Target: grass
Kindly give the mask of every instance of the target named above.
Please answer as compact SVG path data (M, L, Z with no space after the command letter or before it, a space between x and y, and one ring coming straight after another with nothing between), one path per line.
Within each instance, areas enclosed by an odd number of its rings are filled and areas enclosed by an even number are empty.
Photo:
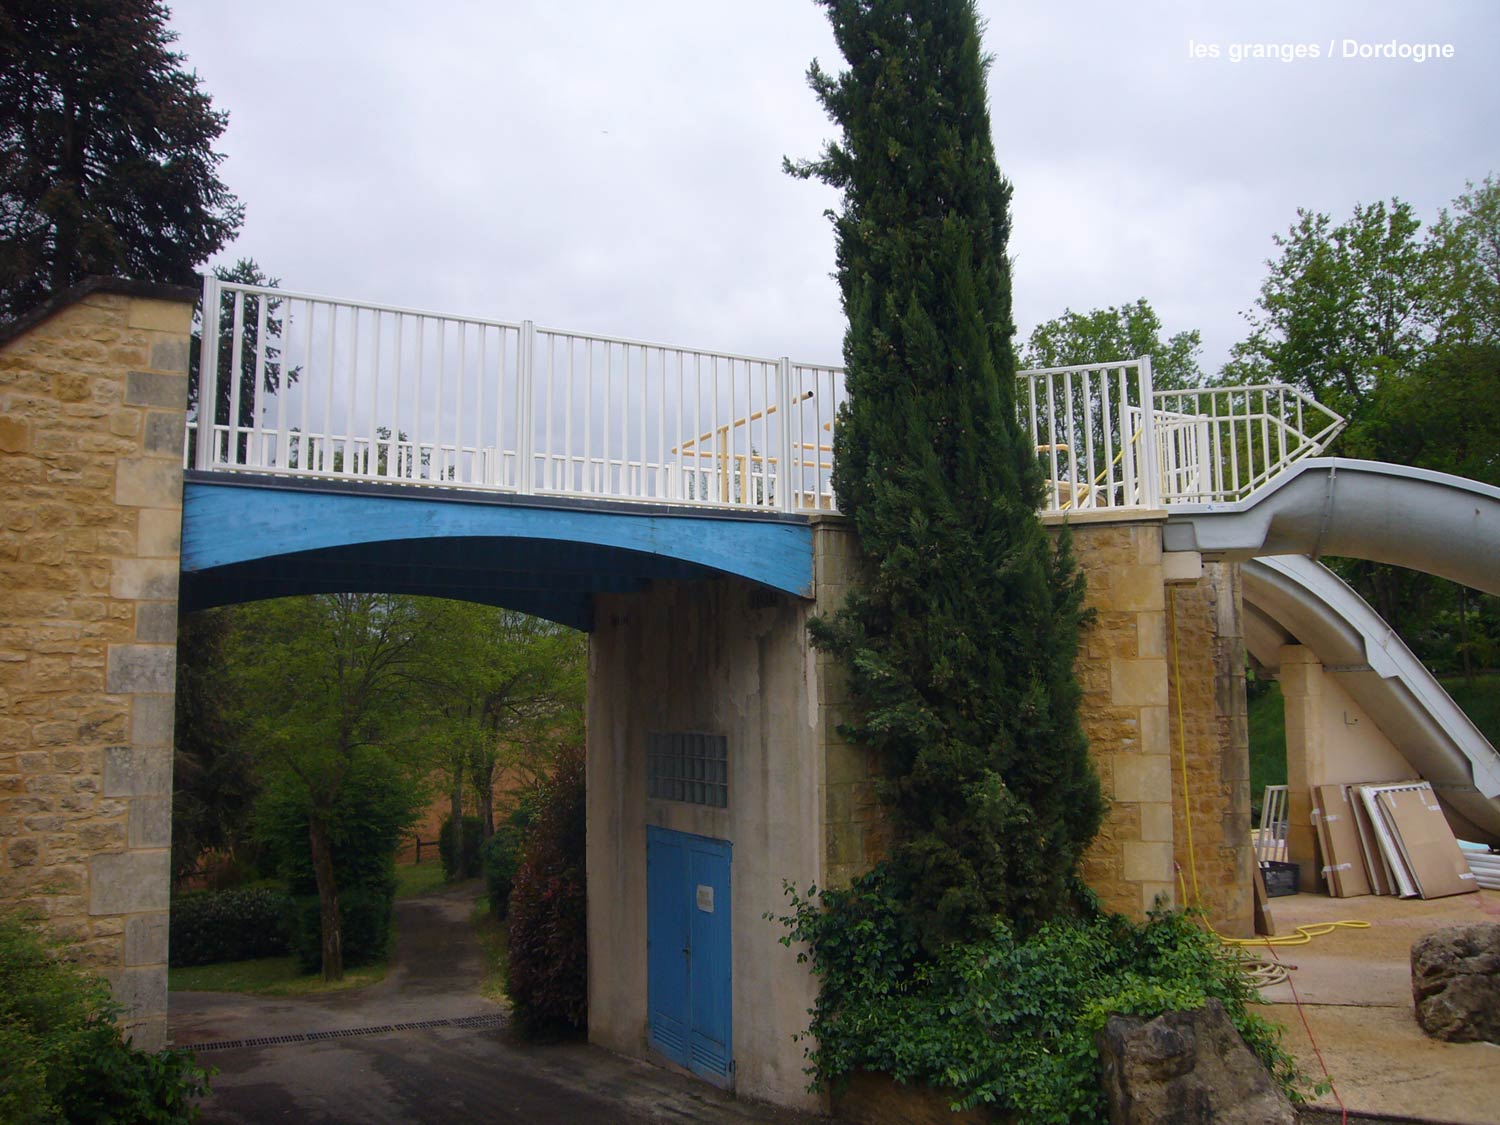
M508 1005L507 982L508 937L505 920L494 915L487 896L480 896L475 902L472 914L472 921L483 945L486 970L481 992L486 999Z
M384 979L387 967L385 961L346 970L344 980L326 983L318 974L301 974L295 957L285 956L169 969L168 988L173 991L223 991L265 996L300 996L362 988Z
M1462 676L1441 677L1440 681L1449 694L1494 746L1500 747L1500 671L1491 671L1476 674L1472 686Z
M404 899L442 888L445 884L442 864L437 861L423 864L400 865L396 869L397 881L396 900Z
M1258 810L1265 785L1287 784L1287 768L1283 697L1278 683L1271 681L1264 693L1248 702L1251 798L1252 803Z

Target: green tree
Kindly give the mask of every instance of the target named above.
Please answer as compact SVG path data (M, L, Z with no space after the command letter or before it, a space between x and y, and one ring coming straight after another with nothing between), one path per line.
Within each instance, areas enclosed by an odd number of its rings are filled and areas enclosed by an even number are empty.
M835 428L835 488L859 535L862 575L844 610L816 624L814 638L847 665L856 713L845 733L880 755L896 835L891 859L926 947L982 934L997 913L1029 928L1074 900L1076 863L1101 821L1102 800L1078 717L1079 690L1073 672L1083 588L1065 545L1054 555L1037 517L1043 487L1033 448L1016 423L1010 277L1006 251L1010 189L995 166L977 16L970 0L822 0L849 70L832 76L813 63L809 82L843 135L813 161L787 166L795 175L819 178L843 192L836 217L837 273L848 324L844 345L849 397Z
M1037 326L1031 333L1021 361L1025 368L1045 368L1121 361L1151 356L1154 387L1159 390L1183 389L1202 385L1205 378L1198 361L1202 340L1197 330L1179 332L1164 338L1160 319L1144 297L1131 303L1079 313L1066 308L1062 315Z
M1500 182L1491 174L1478 186L1470 182L1454 202L1451 210L1444 209L1428 232L1432 258L1432 321L1439 341L1448 344L1500 344Z
M340 594L271 601L242 609L243 623L231 668L244 708L241 721L247 743L253 747L267 791L275 795L278 820L285 821L290 803L306 818L307 853L320 904L323 977L333 981L343 977L340 894L335 851L352 845L347 837L352 813L345 800L371 777L382 777L385 789L401 779L408 820L413 818L423 794L404 696L416 614L411 599L379 595ZM395 838L380 828L369 845L394 852Z
M280 299L247 293L243 298L240 340L240 371L234 372L234 323L232 298L226 294L220 311L214 420L216 425L228 425L234 412L240 427L254 426L256 357L260 339L260 302L266 301L266 350L262 366L261 403L264 408L267 395L275 395L283 384L283 366L279 344L283 327ZM199 406L202 351L203 309L196 310L190 345L188 407L202 424L204 413ZM221 281L272 288L280 287L280 279L266 275L253 258L241 258L231 266L215 266L211 272ZM286 385L296 384L301 369L293 367L284 370ZM238 385L238 409L235 413L233 397L236 381Z
M471 788L485 839L495 833L493 791L501 770L512 770L525 783L536 784L547 773L557 746L581 741L586 639L580 632L511 610L463 602L424 598L419 604L421 648L406 672L418 689L426 719L423 735L448 778L453 854L460 855L465 786Z
M1427 325L1430 257L1418 236L1420 225L1409 205L1394 198L1390 204L1356 205L1350 220L1334 226L1328 215L1302 210L1285 236L1273 236L1281 257L1268 261L1269 272L1260 292L1257 309L1245 314L1252 330L1246 340L1236 345L1220 380L1226 384L1282 381L1302 389L1347 418L1356 420L1384 380L1400 376L1423 352L1429 339ZM1343 447L1356 455L1366 455L1353 425Z
M0 316L13 316L89 274L111 274L172 283L192 284L196 267L237 234L244 210L216 173L223 156L211 149L228 122L170 46L177 36L167 28L167 8L157 0L13 0L0 11Z
M180 615L178 623L172 826L172 868L174 881L180 881L195 871L206 851L237 856L250 840L250 815L259 787L236 721L235 681L224 674L234 652L236 610L214 609Z

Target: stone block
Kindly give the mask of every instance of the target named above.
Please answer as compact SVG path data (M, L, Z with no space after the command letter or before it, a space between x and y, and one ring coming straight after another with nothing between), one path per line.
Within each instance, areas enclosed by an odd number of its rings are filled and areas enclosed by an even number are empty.
M177 636L177 618L176 603L171 601L141 602L136 606L136 618L135 641L146 643L175 645Z
M187 374L189 364L189 342L186 337L175 336L158 336L152 340L149 362L153 370Z
M169 907L170 852L164 849L157 851L132 851L92 856L88 862L90 878L89 914L94 915L129 914L166 911Z
M158 797L135 797L130 804L128 835L128 845L132 848L171 848L171 796Z
M1168 583L1196 583L1203 575L1202 555L1196 551L1169 551L1162 554L1162 570L1163 580Z
M175 411L185 411L187 398L187 376L143 371L129 371L126 380L125 404L130 406L151 407Z
M106 690L112 694L143 693L172 693L175 683L176 653L175 645L111 644L108 648L106 683Z
M110 592L113 597L124 600L176 601L180 569L176 558L146 558L142 559L112 559L110 565L111 574Z
M28 423L12 417L0 417L0 452L11 453L23 453L30 450L31 442L31 429Z
M1122 845L1122 870L1125 879L1134 882L1170 882L1173 871L1173 858L1171 844L1157 841L1135 841L1125 840Z
M116 469L115 501L119 505L133 507L179 509L181 505L182 471L179 461L162 458L121 458Z
M131 918L125 923L125 963L126 967L166 964L168 956L169 915L165 912L138 915Z
M1142 841L1171 843L1173 839L1173 818L1171 805L1163 801L1156 802L1142 802L1139 807L1140 817L1140 833Z
M153 411L147 414L144 445L147 452L178 458L182 457L184 446L186 419L184 414L176 412Z
M1110 571L1109 586L1102 599L1103 608L1118 611L1145 611L1162 610L1164 606L1164 591L1161 571L1157 566L1118 566Z
M127 1023L166 1012L167 998L167 974L165 964L154 966L120 968L106 974L116 1001L123 1006L122 1020Z
M1165 616L1164 612L1140 612L1136 616L1137 650L1136 655L1143 659L1165 659L1167 654Z
M1167 706L1140 707L1138 714L1138 725L1141 753L1168 755L1173 751L1173 743L1169 710Z
M1153 803L1170 801L1171 779L1170 758L1166 755L1144 754L1114 754L1112 758L1115 791L1110 795L1114 801L1132 803L1149 802Z
M154 331L185 338L190 333L193 307L191 302L132 296L130 300L127 317L128 327Z
M1163 660L1132 660L1113 657L1110 662L1110 701L1117 706L1164 707L1168 704L1167 668Z
M108 747L105 752L104 797L169 797L171 793L172 748L168 745L149 748L126 746Z
M131 726L130 739L137 748L152 747L171 747L174 739L175 701L173 694L160 695L138 695L132 702Z

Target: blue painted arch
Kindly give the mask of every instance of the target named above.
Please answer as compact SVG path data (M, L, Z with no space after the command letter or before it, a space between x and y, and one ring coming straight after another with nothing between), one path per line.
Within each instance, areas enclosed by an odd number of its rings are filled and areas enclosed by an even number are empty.
M181 604L196 609L289 595L328 592L382 592L448 597L506 606L585 630L592 627L594 597L599 593L630 592L662 579L705 579L731 574L788 594L805 597L812 593L812 530L806 518L734 514L637 505L540 500L468 491L191 472L184 482Z

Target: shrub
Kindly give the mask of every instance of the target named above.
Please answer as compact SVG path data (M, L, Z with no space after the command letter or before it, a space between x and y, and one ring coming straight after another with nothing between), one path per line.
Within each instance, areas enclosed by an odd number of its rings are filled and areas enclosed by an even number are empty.
M519 866L527 829L535 818L540 796L534 789L521 793L516 805L497 828L495 834L481 846L480 854L492 913L495 917L503 918L507 916L509 895Z
M396 886L394 853L415 815L418 794L391 761L373 757L358 759L344 779L335 804L325 814L340 905L341 943L346 966L376 962L387 954ZM293 898L285 917L291 950L305 971L316 971L321 965L321 924L317 885L310 854L307 796L284 776L269 783L257 805L256 826Z
M285 893L272 888L259 887L197 893L178 897L172 901L170 919L170 965L178 967L283 955L288 952L288 937L284 921L290 901Z
M1157 913L1143 926L1118 916L1052 920L1023 938L997 918L984 938L924 954L889 869L882 866L846 890L803 899L793 893L785 943L804 941L822 986L807 1037L815 1089L835 1088L856 1069L888 1074L901 1082L946 1087L956 1092L955 1109L983 1104L1031 1123L1105 1121L1094 1036L1112 1012L1153 1018L1166 1011L1201 1007L1209 996L1221 1000L1242 1036L1295 1100L1302 1100L1295 1067L1278 1044L1279 1031L1245 1008L1255 995L1215 937L1182 913Z
M396 884L394 874L387 882L358 884L339 887L340 927L344 966L350 968L377 962L387 955L392 932L392 915ZM285 926L289 934L289 947L303 973L315 973L322 967L320 898L313 894L300 896L288 901Z
M454 842L451 816L444 819L439 835L439 851L445 877L449 881L472 878L481 873L480 851L483 840L483 823L478 816L466 815L462 818L461 858L453 855Z
M587 983L584 753L581 746L562 750L526 840L509 899L508 990L518 1031L532 1038L570 1036L587 1029Z
M60 959L30 925L13 915L0 915L0 1120L21 1125L81 1122L188 1122L198 1119L192 1099L207 1092L207 1075L188 1052L168 1050L152 1054L131 1048L113 1021L118 1011L104 983Z

